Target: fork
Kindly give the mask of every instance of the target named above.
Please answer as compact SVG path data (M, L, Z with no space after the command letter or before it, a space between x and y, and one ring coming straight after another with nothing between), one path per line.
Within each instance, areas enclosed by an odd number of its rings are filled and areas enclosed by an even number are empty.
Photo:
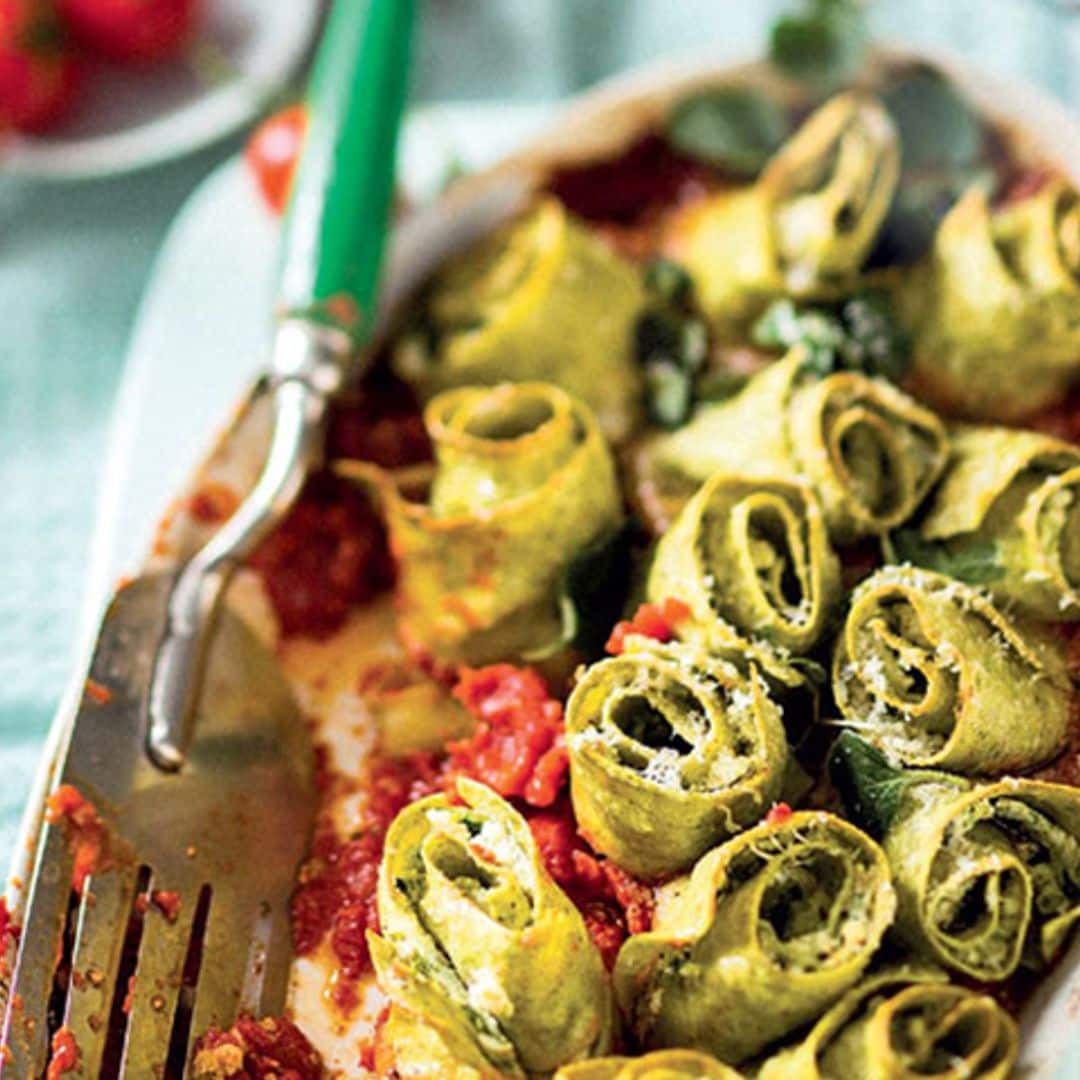
M192 1049L210 1025L229 1026L240 1014L279 1014L286 1003L291 955L287 907L317 808L310 743L299 709L274 657L220 601L233 571L286 512L308 472L319 464L328 400L362 364L375 327L375 304L392 193L396 142L405 99L415 0L338 0L329 17L309 90L308 132L283 233L278 323L267 382L275 424L264 469L252 492L216 536L175 574L147 574L120 589L107 610L57 773L57 789L41 827L7 999L0 1074L18 1080L42 1077L50 1065L82 1077L183 1077L192 1074Z

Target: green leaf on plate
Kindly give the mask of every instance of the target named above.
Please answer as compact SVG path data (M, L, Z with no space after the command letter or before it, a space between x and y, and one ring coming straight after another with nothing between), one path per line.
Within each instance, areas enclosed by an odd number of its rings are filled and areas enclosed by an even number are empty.
M934 542L923 539L917 529L903 529L892 533L890 539L896 561L935 571L970 585L986 585L998 580L1004 575L1004 568L998 560L996 545L990 541L974 541L952 546L945 542Z
M870 36L866 22L865 3L861 0L808 0L799 12L780 18L773 26L770 38L770 59L779 69L792 77L809 84L821 93L828 92L854 77L862 66Z
M926 65L918 65L905 72L881 93L882 100L896 124L901 142L903 171L907 173L975 166L982 160L985 144L985 131L982 119L974 107L942 73Z
M827 762L829 778L840 794L849 813L855 822L877 839L884 837L896 816L905 790L913 783L926 779L926 772L908 771L891 766L883 753L850 731L844 731L839 735L830 752Z
M681 153L740 175L755 175L784 141L790 130L788 118L783 108L767 94L750 87L722 87L692 96L677 104L668 119L667 136L671 145Z

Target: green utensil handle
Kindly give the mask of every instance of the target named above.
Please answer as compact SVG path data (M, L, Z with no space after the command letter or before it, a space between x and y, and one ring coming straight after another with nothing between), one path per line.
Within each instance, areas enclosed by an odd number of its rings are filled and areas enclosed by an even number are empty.
M416 7L416 0L337 0L327 22L308 93L308 130L284 228L278 314L283 318L300 318L346 332L356 346L364 344L374 323L378 284L393 195L398 132L407 94L411 43Z

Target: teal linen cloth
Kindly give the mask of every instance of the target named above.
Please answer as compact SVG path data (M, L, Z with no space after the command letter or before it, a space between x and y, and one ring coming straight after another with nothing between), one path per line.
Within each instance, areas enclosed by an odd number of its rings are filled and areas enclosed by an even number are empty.
M0 585L0 858L5 865L47 725L69 675L107 427L134 314L164 232L185 198L205 175L240 144L237 139L195 156L137 176L73 185L32 185L0 180ZM760 51L770 20L783 5L769 0L428 0L418 55L417 99L551 100L622 68L682 50L705 51L723 60ZM1080 25L1036 0L882 0L874 10L875 30L884 38L957 48L977 62L1031 78L1068 100L1080 102Z

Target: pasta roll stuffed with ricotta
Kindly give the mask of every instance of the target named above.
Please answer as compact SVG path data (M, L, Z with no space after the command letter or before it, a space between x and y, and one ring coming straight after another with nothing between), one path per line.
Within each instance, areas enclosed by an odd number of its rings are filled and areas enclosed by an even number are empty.
M1017 1025L991 997L948 983L944 974L932 968L896 967L870 975L837 1002L799 1043L772 1056L758 1073L758 1080L919 1080L1007 1080L1018 1055Z
M655 878L686 869L709 848L759 820L780 793L789 756L780 710L753 664L741 671L735 664L683 644L660 645L643 638L633 638L624 654L600 661L586 670L569 699L566 719L573 805L580 829L591 845L637 877Z
M703 309L721 332L735 333L776 296L828 297L852 286L890 206L899 176L899 145L894 125L879 100L846 92L836 96L816 111L767 164L757 182L751 187L708 197L677 216L668 245L673 256L683 262L692 274Z
M1008 978L1023 962L1039 969L1059 952L1080 913L1080 789L1018 778L981 786L955 777L931 775L905 789L899 811L884 840L899 898L897 930L914 947L941 965L987 983Z
M435 447L436 469L426 501L412 500L391 475L369 466L344 463L338 467L345 474L373 484L381 500L398 569L397 594L399 626L406 640L443 662L476 664L531 655L556 647L563 633L558 591L563 571L583 548L619 527L623 516L612 456L589 410L556 386L536 383L450 390L432 400L424 414Z
M950 556L961 558L972 552L990 550L995 568L985 583L991 594L1008 608L1047 621L1080 620L1080 447L1031 431L994 427L959 427L952 435L951 461L920 530L923 539L942 546Z
M946 465L947 441L945 427L935 415L887 381L847 371L821 377L807 370L803 350L795 348L782 360L759 372L734 399L704 406L685 427L657 441L654 453L659 469L700 482L721 471L751 476L800 478L813 488L822 504L829 533L837 543L886 532L907 520L919 506Z
M912 272L898 293L907 321L914 332L914 382L920 396L951 412L975 420L1015 420L1055 401L1080 374L1080 196L1062 181L1051 182L1035 195L1001 209L991 209L986 192L972 188L951 210L940 225L929 258Z
M654 602L675 595L689 605L694 621L706 631L717 623L727 623L744 634L763 639L783 649L805 653L819 640L840 598L840 564L830 544L820 503L809 486L794 481L761 479L718 473L705 483L689 501L657 547L648 578L647 594Z
M782 821L761 824L707 853L688 875L660 888L652 931L629 938L620 949L615 968L616 995L630 1032L644 1049L675 1047L698 1049L736 1066L817 1016L859 980L894 915L895 899L884 854L870 838L838 817L822 812L796 812Z
M885 754L908 765L938 767L965 773L992 774L1031 767L1052 757L1062 747L1067 733L1070 686L1060 645L1024 631L976 589L940 574L908 567L884 567L856 588L834 655L833 693L846 722Z
M597 237L553 198L548 198L447 264L435 279L428 298L423 331L407 337L397 351L396 368L426 394L457 386L540 380L555 383L592 407L607 437L619 441L633 429L641 411L641 380L634 354L634 329L646 299L640 272Z
M452 1069L473 1068L481 1075L519 1077L549 1074L563 1065L610 1049L613 1013L610 990L603 962L577 909L548 875L527 822L507 803L485 786L462 779L457 788L461 805L440 794L412 803L397 816L387 835L377 890L380 935L368 935L378 980L396 1012L396 1040L392 1029L390 1055L407 1072L410 1062L427 1062L428 1075L454 1075Z

